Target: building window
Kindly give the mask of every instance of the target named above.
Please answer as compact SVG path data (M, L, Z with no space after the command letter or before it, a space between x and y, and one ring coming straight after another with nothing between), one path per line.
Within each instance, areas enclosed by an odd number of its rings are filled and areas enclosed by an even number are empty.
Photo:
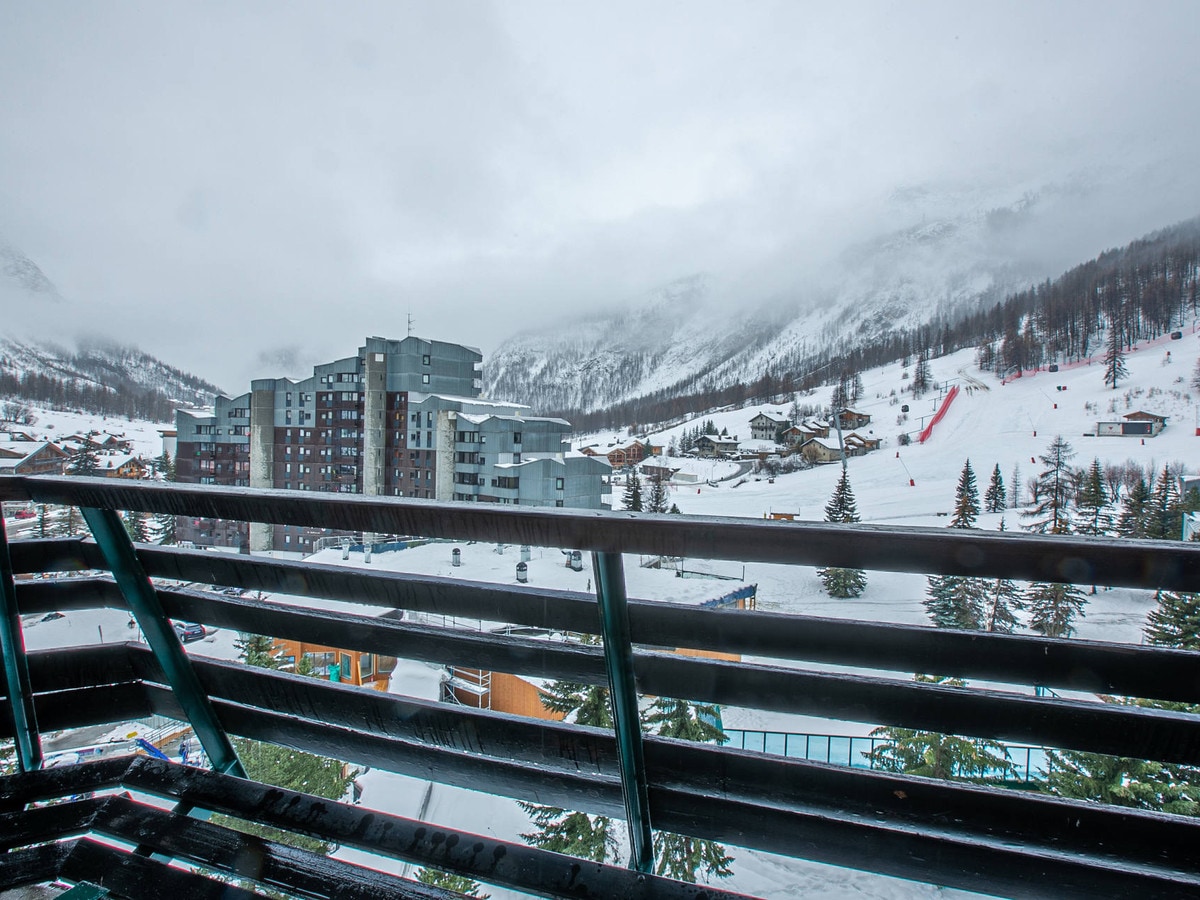
M564 501L560 499L559 499L555 501L555 506L560 508L564 506Z
M422 364L427 366L431 364L431 356L427 354L422 356Z
M426 385L430 383L430 374L422 374L422 383Z
M559 491L564 490L565 485L564 482L564 478L559 477L555 479L555 489Z
M522 432L513 432L513 440L514 444L522 444Z
M364 679L374 674L373 655L368 653L362 653L359 659L360 677Z

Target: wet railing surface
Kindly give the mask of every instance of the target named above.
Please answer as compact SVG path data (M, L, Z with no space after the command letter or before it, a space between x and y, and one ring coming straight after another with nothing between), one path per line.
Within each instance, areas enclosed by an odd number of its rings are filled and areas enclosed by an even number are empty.
M1200 588L1200 548L1176 543L1057 538L966 531L544 510L248 489L16 477L0 479L0 497L80 506L97 538L14 541L5 552L5 691L0 732L16 739L23 772L2 781L0 888L55 876L78 882L105 871L127 896L144 896L167 856L305 895L324 877L352 885L355 867L248 837L184 814L192 809L225 812L543 896L720 896L721 891L648 876L650 850L636 841L654 828L815 861L992 894L1022 896L1185 896L1200 893L1196 823L1182 817L1062 800L1032 793L819 763L782 754L643 736L619 705L647 695L967 736L979 739L1194 765L1200 763L1200 718L1184 712L1035 696L1033 686L1200 704L1199 655L1182 651L624 600L622 553L1079 582L1178 590ZM434 845L393 840L355 808L320 800L329 818L300 815L318 801L245 786L228 734L270 741L476 791L629 820L635 872L469 835ZM593 551L599 596L143 545L123 547L104 511L130 510ZM417 660L611 687L618 725L607 731L380 693L182 653L167 618ZM206 773L157 761L107 760L67 769L40 769L40 733L49 730L124 721L154 713L191 721L217 771ZM148 578L234 587L603 636L605 646L550 642L515 634L466 631L157 585ZM149 641L24 654L18 614L96 608L129 608ZM121 797L81 797L91 791L119 786L172 797L182 804L173 815ZM928 672L1018 686L1020 690L978 689L900 680L887 672ZM406 880L370 873L384 896L444 896ZM648 646L742 654L755 662L693 657L641 649ZM198 895L225 885L193 872L179 889ZM93 839L108 835L143 843L146 853L125 853ZM237 853L252 843L263 867L247 875ZM65 572L83 575L14 581L13 575ZM44 812L29 801L76 796ZM424 827L396 818L393 829Z

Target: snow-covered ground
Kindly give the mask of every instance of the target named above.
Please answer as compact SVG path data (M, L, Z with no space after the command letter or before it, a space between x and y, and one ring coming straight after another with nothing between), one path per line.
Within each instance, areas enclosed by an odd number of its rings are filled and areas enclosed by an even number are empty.
M95 431L101 436L108 434L130 441L133 455L148 459L162 455L163 441L159 429L174 429L173 423L157 423L144 420L95 414L53 410L35 406L30 408L37 421L32 425L0 425L0 431L10 430L27 432L39 440L58 442L72 435Z
M899 446L897 434L917 431L938 405L936 392L914 401L898 364L863 373L864 393L854 406L873 417L866 431L884 439L883 449L848 462L862 521L925 526L945 526L963 461L970 457L981 493L997 463L1011 495L1017 488L1025 501L1024 482L1043 468L1035 459L1059 433L1076 448L1075 465L1135 460L1146 467L1196 471L1200 437L1196 436L1197 404L1188 385L1200 346L1200 337L1188 332L1182 341L1161 340L1128 354L1129 379L1115 391L1104 386L1099 362L1033 374L1006 384L975 369L972 350L930 362L934 381L958 383L963 389L925 445ZM717 596L742 582L758 584L758 608L773 611L928 625L922 604L926 579L914 574L872 572L863 597L839 601L824 594L814 568L755 564L736 567L737 582L675 578L672 572L643 568L636 557L625 558L630 596L693 603ZM690 461L702 483L674 486L671 499L686 514L760 518L771 512L795 513L802 519L820 520L841 467L832 465L761 480L707 482L721 477L713 463ZM374 770L361 778L366 806L514 841L531 826L515 802ZM720 886L769 897L902 898L967 894L730 847L735 875ZM435 543L403 551L375 554L369 567L513 584L520 549L510 545L497 554L495 545ZM1150 592L1115 588L1090 597L1084 618L1077 623L1079 638L1137 643L1153 601ZM125 614L117 611L70 612L62 619L25 623L29 648L132 639ZM751 710L725 709L724 724L731 728L864 734L870 723L842 723ZM586 592L591 590L591 566L574 573L556 548L532 548L529 585ZM1097 421L1111 421L1138 409L1169 416L1167 429L1155 438L1093 437ZM392 676L390 691L430 699L437 697L438 666L402 661ZM697 416L733 433L749 434L749 420L758 412L785 413L787 406L771 405ZM189 652L233 658L235 634L223 631L188 646ZM344 849L338 855L397 873L409 871L400 863ZM342 562L340 551L330 549L316 558L325 564L365 566L361 552ZM652 435L653 442L665 444L695 422ZM1002 514L1010 530L1021 528L1019 508ZM997 528L1001 514L981 515L979 528ZM729 562L689 561L691 567L715 566L728 575ZM451 547L462 547L463 566L451 567ZM907 423L897 424L901 403L911 406ZM485 889L499 900L513 895L489 886ZM806 399L826 403L826 391Z

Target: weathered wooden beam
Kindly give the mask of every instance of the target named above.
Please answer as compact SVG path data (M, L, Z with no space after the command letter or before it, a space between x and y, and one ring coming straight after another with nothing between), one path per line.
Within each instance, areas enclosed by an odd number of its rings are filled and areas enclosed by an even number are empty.
M59 843L53 843L11 851L0 856L0 892L29 885L53 881L57 879L64 862L76 845L76 841L66 841Z
M76 840L63 859L58 874L61 879L76 882L85 881L102 884L115 896L133 898L166 896L193 900L262 900L256 894L231 884L178 868L171 867L157 860L132 854L87 838Z
M76 837L89 831L95 816L104 801L94 798L85 798L56 804L6 813L0 821L0 851L5 851L40 843Z
M327 528L335 530L395 533L598 551L873 569L928 574L952 574L1177 590L1200 590L1200 547L1177 542L1032 535L958 529L762 521L742 519L529 508L320 493L51 476L7 476L0 479L0 499L28 499L65 504Z
M688 884L483 836L441 827L392 814L331 802L293 791L237 781L213 773L170 765L156 760L140 759L130 770L127 787L291 831L424 866L431 866L502 887L542 896L605 900L609 898L677 898L681 900L722 900L742 895L705 885Z
M628 604L635 642L902 671L927 670L940 674L1200 704L1200 654L1191 651L1108 643L974 632L738 610L709 610L635 599ZM520 590L459 582L452 585L426 584L410 575L400 582L350 570L337 570L338 589L320 595L354 599L354 590L366 590L383 607L408 606L405 588L433 591L438 604L416 603L421 610L438 609L447 615L492 616L493 620L547 627L549 622L582 624L582 614L595 615L594 601L564 592ZM257 633L311 640L282 631L301 621L301 607L288 607L290 616L275 613L282 605L197 591L159 589L159 599L172 617ZM113 582L104 575L20 583L17 587L18 606L23 613L125 605ZM361 628L338 630L331 613L312 613L321 617L303 628L334 628L339 646L374 651ZM287 579L306 577L317 585L325 575L324 567L290 563ZM141 558L171 559L171 551L156 551ZM352 616L346 621L386 623L390 621ZM560 618L553 613L559 604L568 604L569 611ZM237 575L236 564L220 574ZM477 587L484 599L473 599Z
M49 768L15 776L0 776L0 812L23 808L25 804L39 800L57 799L66 796L113 787L119 784L132 762L130 757L103 759L71 766Z

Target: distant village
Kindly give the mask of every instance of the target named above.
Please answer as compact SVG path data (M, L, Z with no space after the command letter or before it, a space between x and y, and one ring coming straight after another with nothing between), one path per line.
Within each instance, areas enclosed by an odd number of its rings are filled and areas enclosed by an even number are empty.
M719 434L713 429L702 431L672 445L656 445L644 439L590 445L579 448L582 454L606 458L614 470L637 466L651 456L685 457L728 460L765 461L770 458L799 457L807 466L837 462L846 457L861 456L880 447L882 441L866 428L872 422L869 414L850 408L843 408L835 418L799 417L795 420L781 412L771 414L760 412L748 420L750 439L741 441L737 435ZM673 470L667 477L680 475Z

